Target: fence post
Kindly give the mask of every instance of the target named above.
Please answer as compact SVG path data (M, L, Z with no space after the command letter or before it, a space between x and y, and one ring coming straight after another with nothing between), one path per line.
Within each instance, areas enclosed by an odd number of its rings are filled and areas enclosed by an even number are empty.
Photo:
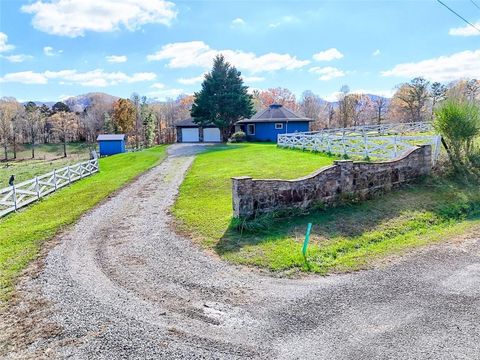
M57 190L57 180L56 173L56 169L53 170L54 187L55 191Z
M89 171L89 175L93 174L92 173L92 168L91 164L92 166L91 161L93 160L89 160L87 166L87 170Z
M364 146L365 154L365 158L369 158L368 143L367 136L365 132L364 131L363 137L364 135Z
M40 189L39 185L38 176L35 177L36 184L35 186L37 195L37 199L40 199Z
M69 185L71 182L71 178L70 167L68 164L67 169L67 173Z
M394 157L397 157L397 136L395 133L394 138Z
M17 203L16 190L15 185L12 185L13 197L14 207L15 213L17 210Z

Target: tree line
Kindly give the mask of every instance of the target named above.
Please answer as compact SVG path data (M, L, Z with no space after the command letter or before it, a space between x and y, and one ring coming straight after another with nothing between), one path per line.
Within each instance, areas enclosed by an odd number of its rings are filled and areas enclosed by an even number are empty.
M447 99L458 99L478 103L480 94L480 81L475 79L464 79L445 84L431 82L419 77L397 86L393 98L353 92L345 84L337 94L336 101L328 102L309 90L303 92L299 100L289 89L280 87L250 92L244 84L240 73L219 55L210 73L206 74L201 90L193 95L184 95L162 102L151 102L144 96L134 93L128 98L117 98L99 93L91 94L85 106L69 101L56 103L50 108L44 104L39 106L33 102L22 104L11 98L5 97L0 100L0 140L5 160L16 158L18 144L31 144L31 155L35 159L35 146L40 143L63 143L63 153L67 156L67 142L74 141L94 142L99 133L125 133L128 137L129 145L137 148L148 147L154 144L171 143L175 141L175 122L192 116L199 125L214 123L222 130L222 136L225 141L233 133L235 121L248 117L274 103L281 104L313 120L311 126L313 131L328 128L400 122L416 122L432 120L436 108Z
M35 149L38 144L58 143L63 145L63 155L67 157L67 143L76 141L94 143L99 133L125 133L128 137L130 146L138 148L149 147L155 144L175 142L175 122L188 117L193 100L192 96L183 95L175 99L170 99L164 102L148 102L146 97L134 93L127 100L123 98L112 100L112 97L97 93L89 97L87 106L71 103L69 106L69 101L56 103L51 107L44 104L40 106L31 101L23 104L10 97L4 97L0 99L0 140L4 160L16 159L20 144L31 144L31 157L35 159Z

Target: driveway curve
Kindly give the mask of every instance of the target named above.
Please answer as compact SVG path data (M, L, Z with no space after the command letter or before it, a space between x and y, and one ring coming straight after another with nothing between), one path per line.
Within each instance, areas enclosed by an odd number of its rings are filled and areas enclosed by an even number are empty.
M59 243L48 253L42 273L24 285L50 309L48 317L60 330L49 338L41 334L22 352L12 351L6 358L35 357L89 359L366 359L480 359L480 240L475 238L428 247L388 264L383 264L371 270L347 274L297 279L276 278L259 272L233 266L205 253L189 240L172 232L169 210L184 176L201 145L171 145L163 162L86 215L70 230L61 236Z

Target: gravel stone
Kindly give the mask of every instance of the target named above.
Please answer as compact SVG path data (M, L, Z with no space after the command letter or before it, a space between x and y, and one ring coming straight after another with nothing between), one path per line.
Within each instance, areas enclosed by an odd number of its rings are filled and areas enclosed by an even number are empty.
M31 290L29 295L43 299L51 309L47 319L62 329L58 335L42 338L41 334L27 349L11 351L5 358L136 359L455 359L480 359L480 240L475 238L427 247L370 270L331 276L306 276L299 279L277 278L261 272L231 265L205 253L190 240L174 233L171 228L172 219L168 211L174 201L179 186L194 157L205 146L178 144L170 147L166 160L82 217L74 227L63 234L46 258L44 268L38 277L27 280L23 287Z

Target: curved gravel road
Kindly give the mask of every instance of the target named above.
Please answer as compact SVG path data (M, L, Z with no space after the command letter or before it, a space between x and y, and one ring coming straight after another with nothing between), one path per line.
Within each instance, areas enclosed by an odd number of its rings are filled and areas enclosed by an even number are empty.
M22 311L26 302L17 305L17 313L32 320L17 336L31 339L26 346L10 347L6 358L143 359L395 359L480 359L480 240L474 238L430 247L371 270L342 275L296 279L274 278L255 271L229 265L203 252L188 239L175 234L170 227L172 219L168 212L180 184L196 153L203 148L198 145L172 145L166 160L86 215L70 230L61 236L58 244L49 253L39 277L23 282L22 291L29 296L28 304L37 303L37 310Z

